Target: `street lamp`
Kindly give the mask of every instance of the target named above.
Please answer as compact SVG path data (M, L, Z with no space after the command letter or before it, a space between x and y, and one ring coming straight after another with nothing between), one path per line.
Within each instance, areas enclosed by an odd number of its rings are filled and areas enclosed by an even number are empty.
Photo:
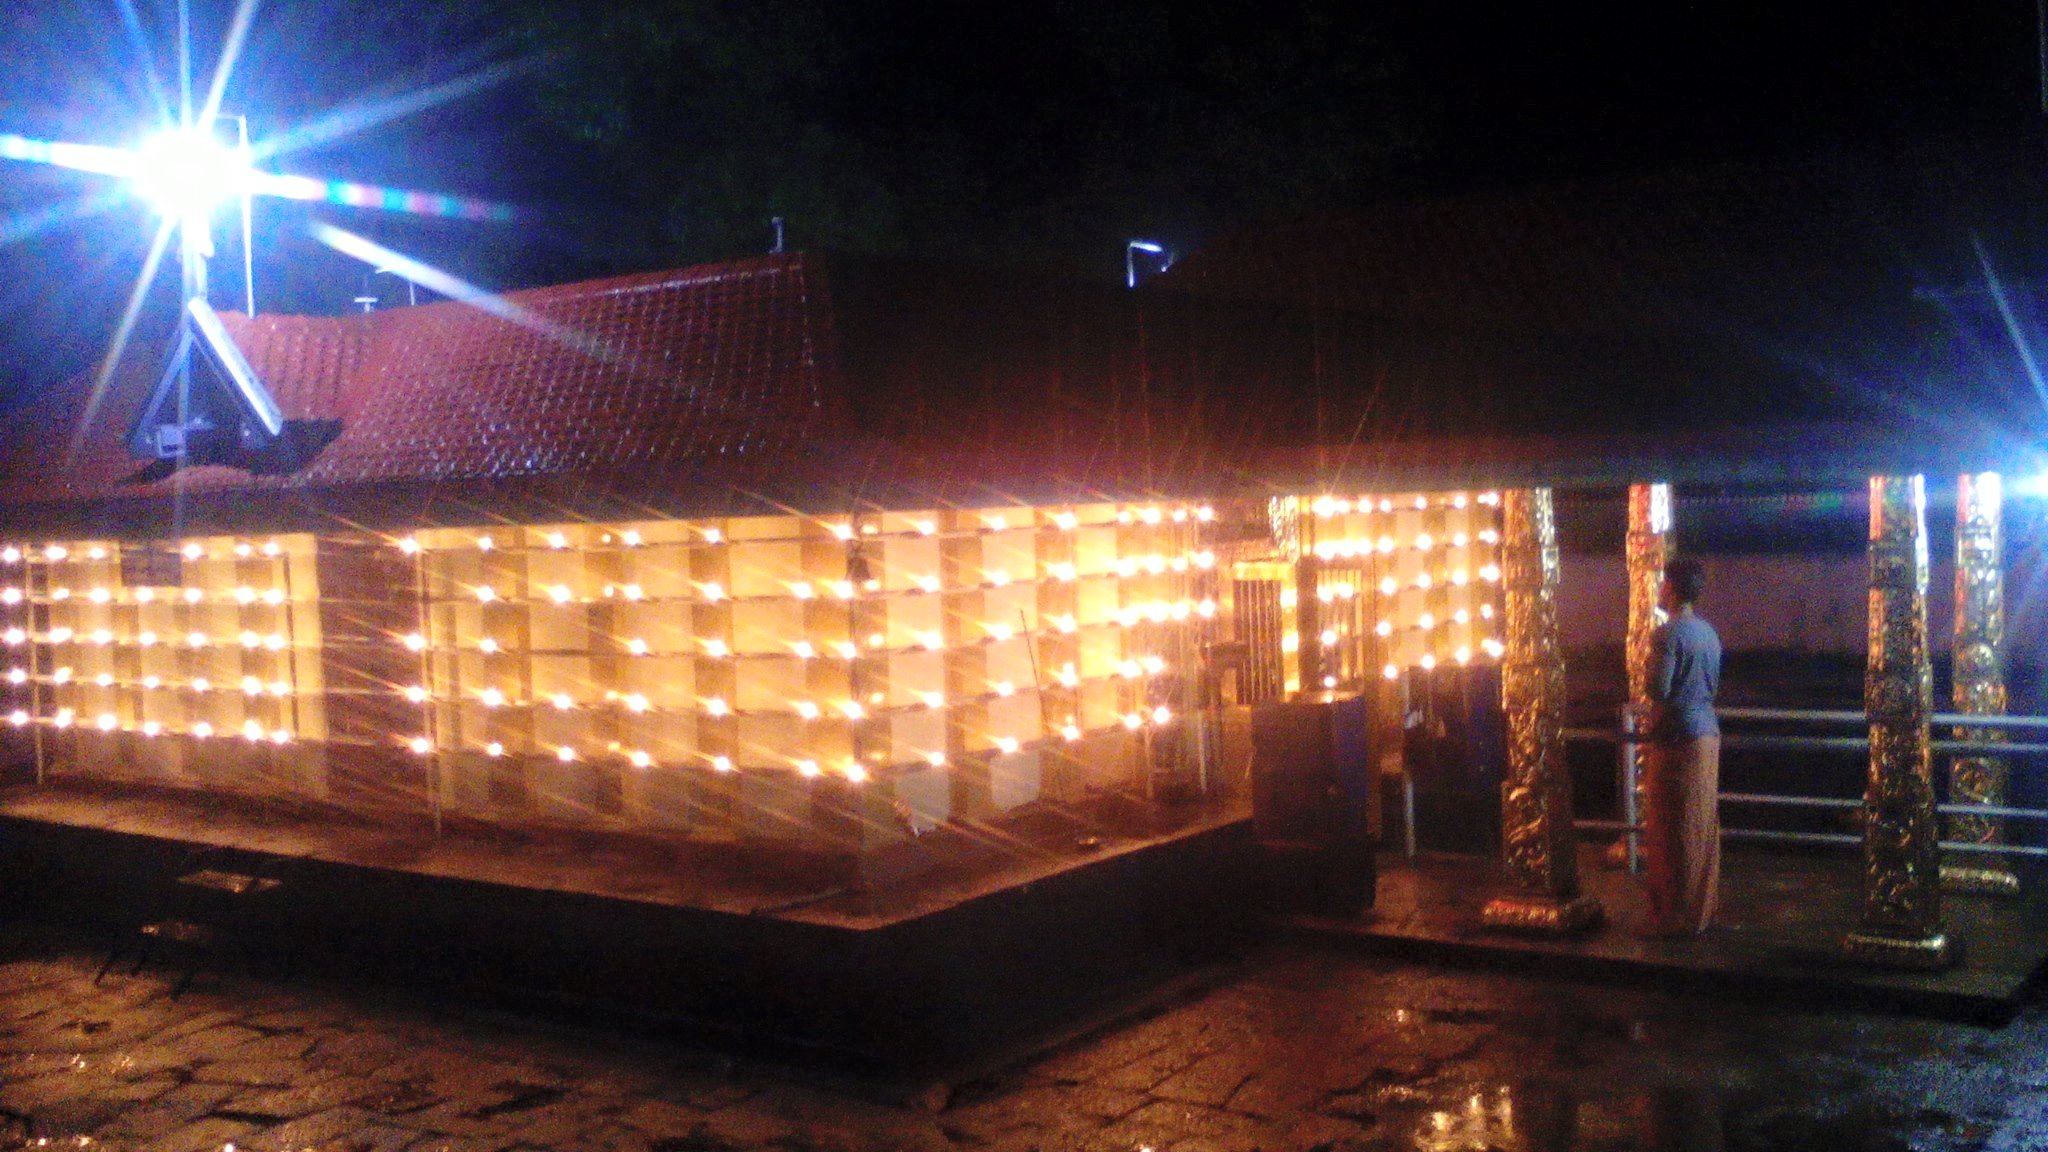
M375 276L382 275L390 276L403 282L406 289L409 306L417 306L418 302L417 297L418 285L414 280L402 274L399 269L389 266L377 266L371 273L372 283Z

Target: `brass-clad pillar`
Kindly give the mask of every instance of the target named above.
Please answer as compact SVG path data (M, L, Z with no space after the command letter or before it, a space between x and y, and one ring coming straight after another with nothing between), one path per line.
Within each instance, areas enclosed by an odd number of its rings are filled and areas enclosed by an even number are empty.
M1626 642L1628 702L1644 716L1651 703L1653 643L1665 566L1669 559L1672 522L1671 489L1669 483L1635 484L1629 490L1626 554L1629 597Z
M1507 777L1503 785L1503 852L1511 891L1489 902L1482 910L1482 924L1494 928L1563 932L1594 926L1603 916L1599 902L1581 893L1573 821L1571 781L1564 756L1563 725L1565 698L1564 666L1558 638L1555 601L1560 575L1552 494L1546 487L1504 493L1502 559L1506 638L1501 684L1508 732Z
M2003 664L2004 630L2002 534L2002 482L1997 472L1959 476L1957 491L1952 701L1956 712L1973 715L2004 715L2008 706ZM1947 773L1951 803L2005 805L2010 771L2002 757L1971 756L1952 759ZM1950 891L2016 893L2018 878L2008 869L1961 861L1941 868L1942 885ZM1949 818L1949 840L1993 845L2004 841L2003 821L1993 817L1957 815ZM1981 742L1999 741L2003 733L1989 729L1962 729L1960 737Z
M1626 547L1626 574L1628 589L1627 627L1625 645L1627 700L1623 726L1630 732L1642 732L1648 725L1653 707L1652 690L1654 647L1664 570L1671 553L1672 509L1671 486L1665 483L1635 484L1629 489ZM1625 816L1632 822L1640 820L1644 807L1641 779L1642 753L1638 742L1624 745L1631 777L1636 783L1632 796L1625 796ZM1631 834L1629 859L1633 868L1638 838Z
M1949 963L1949 943L1942 926L1938 833L1932 778L1930 739L1932 684L1927 631L1926 596L1929 579L1923 476L1871 478L1870 484L1870 580L1869 643L1865 696L1870 734L1870 760L1865 802L1863 904L1860 925L1844 941L1845 950L1855 958L1910 967L1941 967Z

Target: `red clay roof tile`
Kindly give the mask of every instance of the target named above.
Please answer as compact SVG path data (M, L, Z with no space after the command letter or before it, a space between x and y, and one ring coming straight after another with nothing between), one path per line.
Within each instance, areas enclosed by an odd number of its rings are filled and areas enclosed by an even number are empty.
M560 475L631 475L643 482L795 452L834 428L840 409L822 293L803 256L795 254L510 293L498 315L458 301L347 317L223 316L223 320L288 419L339 419L341 433L305 470L285 477L258 476L220 467L196 467L154 482L136 482L141 463L127 459L119 441L160 366L134 354L69 461L63 448L84 417L87 383L79 381L20 411L0 440L0 501L17 502L159 496L233 488L329 488L402 482L473 481Z

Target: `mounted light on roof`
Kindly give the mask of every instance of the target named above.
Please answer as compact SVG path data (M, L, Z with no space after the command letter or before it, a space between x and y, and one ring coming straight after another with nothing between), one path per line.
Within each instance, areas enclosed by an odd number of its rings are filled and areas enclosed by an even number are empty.
M135 192L165 217L181 221L206 221L222 206L248 192L253 176L248 148L226 145L210 130L196 127L168 129L151 137L137 150L132 181Z
M1155 241L1133 238L1126 242L1126 274L1127 288L1135 288L1138 281L1138 255L1142 254L1153 257L1156 264L1155 274L1164 272L1172 266L1174 256L1170 249Z
M331 421L287 421L210 304L196 296L187 301L179 331L165 370L127 438L131 454L138 458L187 464L222 464L260 471L297 468L339 430Z

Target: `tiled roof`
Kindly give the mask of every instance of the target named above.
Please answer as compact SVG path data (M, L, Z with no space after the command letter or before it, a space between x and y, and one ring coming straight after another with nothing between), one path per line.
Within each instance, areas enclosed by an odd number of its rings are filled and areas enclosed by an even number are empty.
M736 475L772 458L786 459L836 428L838 387L829 349L830 314L803 256L790 255L511 293L502 298L517 319L454 301L346 317L223 316L230 332L289 420L340 420L341 434L302 471L279 478L199 466L162 479L142 478L119 444L159 366L147 353L134 353L79 439L83 449L67 463L65 447L85 416L86 382L77 382L19 411L0 440L0 500L11 502L149 497L245 488L320 490L369 485L511 480L536 477L630 477L643 484L711 471Z
M330 485L400 480L465 480L560 474L676 475L717 459L748 460L800 450L832 422L833 380L819 340L830 311L815 307L802 258L786 257L517 293L506 298L538 323L529 327L455 303L370 316L377 329L366 356L350 378L342 436L305 472L304 483Z
M1312 340L1270 310L915 261L791 254L521 292L502 298L521 323L454 301L345 317L222 317L288 420L339 421L340 433L301 470L276 477L205 465L154 478L118 446L160 365L137 353L89 428L81 457L66 467L59 445L83 414L83 384L53 395L0 436L0 502L164 506L180 495L230 506L240 491L287 493L326 507L373 492L419 507L420 499L465 503L470 511L528 496L550 503L614 500L645 505L825 504L1169 491L1191 476L1236 478L1253 449L1314 436L1304 406ZM1254 420L1241 401L1260 396Z

